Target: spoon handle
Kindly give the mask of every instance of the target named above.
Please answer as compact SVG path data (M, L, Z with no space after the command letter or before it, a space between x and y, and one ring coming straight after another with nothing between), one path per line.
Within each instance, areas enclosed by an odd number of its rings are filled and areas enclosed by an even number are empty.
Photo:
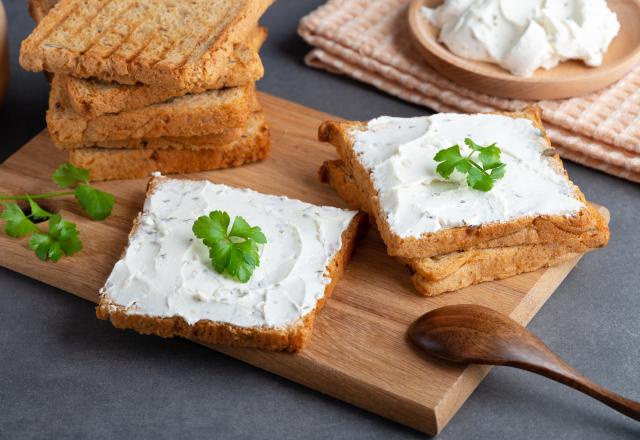
M546 358L544 362L531 363L519 361L506 363L510 366L527 370L549 378L563 384L575 389L594 398L617 411L637 421L640 421L640 403L626 398L607 389L586 378L574 369L552 352L548 351L545 355Z
M578 375L574 383L568 383L568 385L596 399L623 414L637 421L640 421L640 403L626 398L607 389L582 376Z

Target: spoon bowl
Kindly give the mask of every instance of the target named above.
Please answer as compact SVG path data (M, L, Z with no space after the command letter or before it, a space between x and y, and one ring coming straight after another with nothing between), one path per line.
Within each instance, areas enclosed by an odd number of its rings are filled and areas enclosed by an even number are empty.
M587 394L618 411L640 422L640 403L622 397L592 382L573 369L554 353L539 339L515 321L506 316L486 307L474 305L452 305L436 309L420 317L409 327L408 336L412 343L430 355L453 362L509 366L537 373Z

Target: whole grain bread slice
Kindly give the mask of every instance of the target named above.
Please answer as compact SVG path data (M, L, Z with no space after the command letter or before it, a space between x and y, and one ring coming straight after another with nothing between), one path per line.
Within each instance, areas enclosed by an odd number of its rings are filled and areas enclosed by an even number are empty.
M606 245L609 239L609 232L606 219L593 205L589 204L590 213L594 223L587 231L565 238L563 243L542 243L536 228L528 227L511 235L481 243L479 247L430 257L412 259L397 257L398 261L408 267L413 274L412 279L419 293L430 296L458 289L482 282L502 279L519 274L532 271L562 263L583 253ZM369 212L370 208L367 196L358 186L343 161L325 161L319 172L322 181L332 186L351 208Z
M171 136L155 138L134 138L112 141L103 141L89 147L81 147L85 148L133 149L145 149L158 150L171 148L176 149L208 149L225 146L239 139L243 134L247 127L227 128L219 133L208 135L185 137L171 137ZM258 112L254 112L250 118L248 126L252 124L255 119L263 116Z
M181 173L188 173L240 166L249 163L266 159L270 151L270 135L262 114L252 117L252 122L244 133L237 139L226 145L204 145L197 148L178 148L169 146L161 149L83 148L69 151L69 162L74 165L89 170L91 181L144 178L156 171L166 174Z
M40 22L48 13L58 2L60 0L28 0L28 10L30 15L36 23L36 24Z
M148 149L152 150L171 149L190 149L194 150L203 149L208 149L227 146L249 133L253 133L256 127L265 123L264 116L260 107L256 105L242 127L232 127L226 128L221 132L208 135L183 137L177 136L168 136L156 138L134 138L110 141L102 141L87 147L69 148L65 146L63 147L68 150L86 148L129 149Z
M570 252L564 246L542 245L534 245L532 246L517 246L498 250L494 250L495 256L470 261L448 276L437 280L430 280L416 272L412 276L412 282L418 293L424 296L435 296L485 282L500 280L521 274L535 271L564 263L580 256L580 252Z
M47 124L52 140L56 146L67 149L91 146L101 142L136 138L181 137L200 136L223 132L226 128L243 127L256 104L255 85L208 91L197 95L187 95L140 109L88 118L73 111L61 97L59 80L56 74L53 79L47 116Z
M341 236L341 247L326 267L326 275L332 280L325 286L323 295L316 303L316 307L293 324L285 328L259 327L242 327L225 323L202 319L191 325L181 317L157 317L140 314L132 314L123 306L112 302L102 288L95 314L99 319L110 320L115 327L123 329L132 329L144 334L154 334L165 338L178 336L193 339L203 343L242 347L251 347L270 350L283 350L296 352L305 348L310 342L315 319L326 303L344 272L345 267L353 252L358 238L366 231L367 223L365 213L357 213ZM147 199L151 196L157 186L165 177L156 175L149 182L147 189ZM129 239L137 232L143 213L141 212L134 220Z
M542 242L562 242L566 236L570 238L588 230L593 225L592 212L586 206L572 215L546 215L521 217L508 222L493 222L475 226L467 226L448 228L433 233L425 233L418 237L402 237L392 231L387 222L371 177L354 152L352 132L367 129L367 122L341 121L326 121L319 128L318 136L321 141L328 142L335 146L339 155L351 172L358 187L364 191L371 206L370 214L374 219L390 255L411 258L427 257L476 247L488 241L513 234L525 228L534 228ZM584 196L577 186L570 182L558 154L552 147L543 127L540 112L537 107L530 107L520 112L498 113L513 118L524 118L530 120L540 131L548 146L544 159L552 163L557 173L567 179L568 184L573 188L575 199L586 204Z
M257 51L264 42L267 35L267 28L259 27L252 32L248 41L235 44L227 63L227 67L218 75L205 84L200 84L196 87L189 89L185 88L177 89L140 84L130 85L76 78L66 75L58 75L61 91L64 95L64 99L77 114L87 117L96 117L106 114L139 109L174 98L190 94L202 93L208 90L215 89L243 86L253 83L260 79L264 73L264 69Z
M215 80L224 70L234 43L244 41L272 0L196 0L188 2L169 2L165 0L149 0L144 2L129 0L60 0L40 22L30 36L21 43L20 62L26 70L59 73L82 78L94 78L126 84L144 83L175 89L194 89Z
M247 40L233 43L233 48L230 52L226 67L218 76L207 77L207 81L200 84L195 84L193 89L182 88L177 89L139 84L131 85L108 82L92 79L84 79L62 74L58 75L64 99L75 112L84 116L93 117L105 114L142 108L149 105L162 102L171 98L196 93L201 93L206 90L247 85L260 79L264 73L264 69L258 53L267 36L267 29L263 27L258 27L251 31ZM35 22L39 23L59 0L29 0L29 11Z

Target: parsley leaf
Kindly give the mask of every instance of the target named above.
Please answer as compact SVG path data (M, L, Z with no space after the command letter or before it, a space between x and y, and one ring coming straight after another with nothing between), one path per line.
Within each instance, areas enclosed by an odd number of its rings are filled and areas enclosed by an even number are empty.
M35 220L41 220L49 218L52 214L46 211L40 207L36 201L31 198L32 197L27 196L27 200L30 206L31 212L30 216Z
M506 164L502 163L500 157L501 151L495 143L487 146L482 146L476 143L471 138L465 138L464 142L472 151L466 156L462 156L459 145L455 145L438 151L434 157L434 160L439 163L436 168L436 172L445 179L449 179L454 170L456 170L463 174L467 174L467 182L468 186L478 190L486 192L492 189L495 181L504 177L506 170ZM473 160L472 157L477 152L480 164Z
M83 183L87 183L89 180L89 171L85 169L80 168L68 163L63 164L55 170L52 176L53 181L62 188L68 188Z
M259 227L251 227L243 217L237 216L229 231L230 217L225 211L213 211L207 216L201 216L194 223L192 229L195 236L200 239L209 249L209 256L215 270L219 273L225 273L245 284L252 276L254 269L260 265L260 257L258 244L264 244L268 241Z
M267 241L266 236L262 232L260 227L251 227L242 216L237 216L234 220L230 233L231 236L235 236L253 240L257 243L261 244L265 244Z
M437 173L446 179L448 179L458 165L464 161L464 159L460 152L460 148L458 145L454 145L454 146L438 151L434 158L435 161L440 162L436 169Z
M91 186L89 182L89 171L66 163L57 168L52 175L52 180L59 186L68 190L36 194L8 195L0 194L0 200L22 200L28 202L31 212L27 217L17 203L0 203L4 208L0 214L0 219L5 221L5 232L11 237L21 237L32 233L29 246L42 261L49 260L58 261L62 255L71 255L81 250L83 246L76 225L62 219L60 215L51 213L43 209L35 200L74 195L83 209L92 220L103 220L111 214L115 201L114 196ZM49 228L48 233L43 233L33 221L49 219Z
M496 180L503 178L506 172L506 164L502 163L493 168L490 174L491 179L495 181Z
M467 177L467 184L472 188L482 191L487 192L491 190L493 186L493 182L491 178L485 173L475 167L470 167Z
M79 234L74 223L63 220L59 214L52 214L49 220L48 233L44 233L38 232L33 234L29 242L29 248L34 250L39 259L43 261L51 260L57 262L63 254L68 256L74 254L82 249L82 243L79 238Z
M30 233L38 230L37 226L27 217L17 203L3 203L4 209L0 215L0 219L5 220L5 231L7 235L17 238L22 237Z
M115 200L114 196L110 194L95 188L87 184L80 184L75 190L75 196L83 209L92 220L102 220L108 217L111 213Z

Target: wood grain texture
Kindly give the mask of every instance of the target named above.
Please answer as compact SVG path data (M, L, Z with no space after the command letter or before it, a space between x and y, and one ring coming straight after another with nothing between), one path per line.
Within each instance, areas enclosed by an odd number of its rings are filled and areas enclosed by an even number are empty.
M640 62L640 28L637 24L640 20L640 0L607 0L608 6L616 13L621 26L619 34L611 43L601 66L591 68L580 61L567 61L550 70L538 69L532 77L527 78L515 76L495 64L464 59L454 54L438 41L439 30L424 19L420 10L424 5L431 8L442 4L444 0L414 0L409 9L408 22L416 48L421 52L428 64L447 78L462 86L488 95L530 100L557 99L586 95L606 87L624 76Z
M408 273L388 255L376 231L372 230L361 242L329 302L316 321L313 339L309 347L301 354L275 353L249 349L213 348L254 365L426 433L435 434L441 430L489 371L487 366L461 366L427 357L408 345L405 335L408 325L419 316L434 308L450 304L468 303L484 305L512 317L521 324L527 324L573 267L577 260L545 270L521 275L497 282L486 283L432 298L422 297L415 292ZM81 253L56 263L41 263L26 246L27 239L15 240L0 233L0 265L95 302L98 292L126 244L132 220L142 207L147 179L107 182L96 185L117 195L117 202L112 216L103 222L93 222L82 216L75 201L67 199L42 204L45 209L61 209L64 215L77 223L86 248ZM331 116L264 94L259 94L272 132L272 155L267 161L238 168L189 175L237 186L248 187L268 194L281 194L308 202L345 207L344 203L330 187L319 182L316 172L324 160L337 158L334 148L315 139L319 124ZM54 148L46 132L42 132L0 166L0 191L14 193L39 192L54 188L49 176L55 168L66 160L65 153Z

